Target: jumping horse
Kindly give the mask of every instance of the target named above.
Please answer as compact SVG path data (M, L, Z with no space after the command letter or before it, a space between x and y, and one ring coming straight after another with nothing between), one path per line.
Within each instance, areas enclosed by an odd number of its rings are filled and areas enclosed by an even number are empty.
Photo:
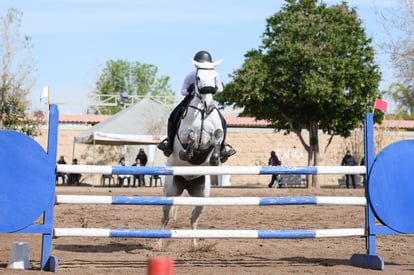
M174 142L172 154L168 157L167 166L188 166L192 165L203 166L216 166L220 165L220 158L221 144L224 137L222 123L220 117L219 111L216 106L213 96L216 90L215 85L215 80L206 70L212 70L222 61L200 63L196 61L192 60L197 69L194 91L194 95L187 108L182 115ZM210 175L187 175L185 176L166 176L164 187L164 195L170 197L181 196L185 189L191 197L208 197L210 194ZM196 229L199 218L205 207L203 206L196 206L192 212L191 219L191 228ZM163 207L163 215L161 221L161 229L165 229L169 221L171 206L167 205ZM160 240L157 247L161 249L162 241ZM194 238L192 245L197 246L196 240Z

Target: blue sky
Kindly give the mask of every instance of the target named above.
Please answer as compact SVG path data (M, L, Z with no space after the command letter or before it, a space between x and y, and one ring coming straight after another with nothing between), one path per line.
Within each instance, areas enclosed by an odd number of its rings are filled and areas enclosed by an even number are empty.
M11 6L23 12L22 25L22 33L32 37L34 46L34 56L37 62L37 70L34 75L37 81L31 96L34 108L39 108L42 86L50 86L52 102L86 102L88 93L93 90L100 71L107 61L121 59L156 65L159 70L159 76L164 75L170 76L171 88L178 93L184 76L194 68L190 61L196 51L203 49L210 51L214 59L225 59L217 69L224 83L230 82L228 75L241 66L247 51L260 45L266 22L266 18L279 11L285 1L265 0L246 1L222 0L197 1L185 0L21 0L17 1L0 1L0 14L4 15ZM375 44L387 39L374 11L389 8L393 5L393 0L350 0L348 5L356 7L368 35L373 37ZM377 59L383 74L382 89L395 80L386 55L379 52ZM78 106L62 105L60 109L62 113L78 113L86 111L84 107ZM328 4L340 3L342 1L324 0Z

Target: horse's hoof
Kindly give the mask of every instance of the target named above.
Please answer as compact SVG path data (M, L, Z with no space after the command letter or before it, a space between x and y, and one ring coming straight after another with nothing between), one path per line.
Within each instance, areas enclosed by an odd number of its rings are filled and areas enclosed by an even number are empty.
M219 158L218 154L213 154L210 159L209 162L211 166L217 166L221 163L219 163Z
M196 139L196 136L194 132L192 130L188 135L188 137L187 137L190 142L192 141L193 143Z
M158 240L154 246L153 247L153 251L157 251L158 252L162 251L162 248L163 244L162 240Z
M191 245L190 248L191 251L197 251L199 247L198 243L196 239L192 239Z
M222 138L223 138L223 131L221 129L217 129L214 133L215 139L218 140Z
M184 150L181 150L179 153L179 155L180 159L184 161L188 161L189 159L188 155L187 154Z

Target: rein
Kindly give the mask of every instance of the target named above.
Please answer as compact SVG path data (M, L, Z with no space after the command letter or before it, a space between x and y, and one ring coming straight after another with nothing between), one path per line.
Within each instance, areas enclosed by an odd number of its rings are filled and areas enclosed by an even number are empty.
M201 120L200 133L198 141L198 147L199 145L200 147L203 134L204 124L206 117L210 115L213 111L217 109L216 107L212 108L210 111L206 111L207 107L201 95L204 94L215 94L215 88L211 87L206 87L201 89L201 91L198 87L198 81L199 83L198 71L201 70L215 70L213 69L204 69L198 68L196 73L194 87L194 96L198 98L200 100L200 104L196 106L192 104L192 99L186 109L191 108L192 108L200 112L201 116ZM202 107L199 107L201 103Z
M204 108L200 108L197 106L191 105L191 103L190 104L187 108L192 108L200 112L201 116L201 117L200 135L198 145L201 145L201 141L204 127L204 122L207 116L208 116L215 110L217 110L218 112L217 107L216 107L212 109L208 112L207 112L204 104L203 103ZM199 99L201 99L201 96L200 96L196 94ZM187 112L184 113L187 114Z

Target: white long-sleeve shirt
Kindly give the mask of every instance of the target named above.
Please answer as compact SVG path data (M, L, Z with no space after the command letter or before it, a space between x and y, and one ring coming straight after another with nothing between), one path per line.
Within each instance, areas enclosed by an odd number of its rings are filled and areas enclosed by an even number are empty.
M202 74L202 77L200 77L200 86L202 87L206 85L216 86L217 88L217 93L219 93L223 91L223 87L218 73L214 70L210 69L199 69L199 74ZM187 89L193 84L195 84L197 70L195 70L191 72L185 77L183 84L182 83L181 93L184 97L188 95ZM214 79L214 83L203 83L204 80L208 80L210 79Z

